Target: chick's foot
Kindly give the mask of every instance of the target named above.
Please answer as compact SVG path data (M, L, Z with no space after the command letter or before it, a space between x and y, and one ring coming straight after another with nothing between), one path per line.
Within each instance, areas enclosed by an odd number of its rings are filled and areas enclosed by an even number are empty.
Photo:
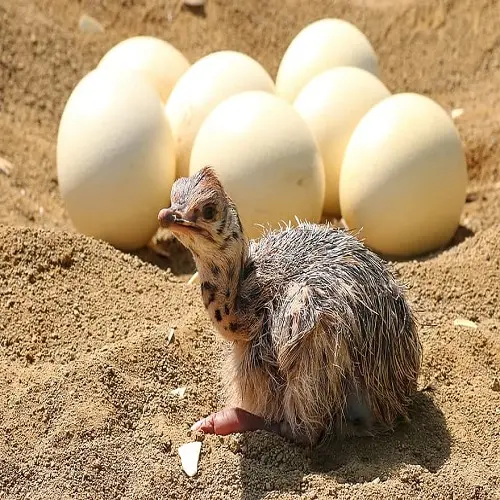
M201 431L208 434L226 435L234 433L241 433L251 431L264 430L281 434L279 423L270 423L263 418L240 408L225 408L202 419L195 423L190 430Z

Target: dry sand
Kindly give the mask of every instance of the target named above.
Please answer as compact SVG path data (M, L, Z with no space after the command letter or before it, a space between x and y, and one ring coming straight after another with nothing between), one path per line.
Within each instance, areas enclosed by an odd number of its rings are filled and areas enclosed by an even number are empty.
M0 0L0 156L11 163L10 175L0 169L0 498L184 499L257 498L395 498L500 499L500 384L494 381L500 377L500 135L500 5L498 0L311 0L263 1L209 0L205 17L177 8L178 0ZM128 256L103 243L75 234L58 193L55 159L56 130L66 100L79 79L96 64L105 51L124 37L140 34L158 35L173 42L193 61L216 49L239 49L258 59L274 76L281 56L293 36L308 22L326 16L342 17L355 23L367 34L378 52L384 80L392 91L416 91L431 96L447 109L464 108L457 124L466 146L471 181L461 227L451 248L429 258L395 265L399 274L411 286L410 297L419 316L425 353L420 388L412 412L412 422L383 437L347 440L310 453L267 433L221 438L205 437L198 476L191 479L182 472L176 447L192 439L187 428L199 417L218 408L220 345L203 311L197 287L185 284L193 263L178 245L163 242L172 257L160 257L146 250ZM104 34L82 34L77 27L81 13L93 15L107 28ZM477 329L453 325L457 317L474 321ZM188 387L183 400L169 392L179 386ZM176 328L174 341L167 341L171 328Z

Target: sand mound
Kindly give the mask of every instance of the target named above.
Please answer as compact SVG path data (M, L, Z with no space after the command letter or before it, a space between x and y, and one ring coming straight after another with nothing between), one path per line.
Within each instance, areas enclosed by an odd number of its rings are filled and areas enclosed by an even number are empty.
M0 309L2 350L0 402L2 427L1 461L4 489L17 496L36 491L40 498L86 493L93 497L152 498L166 493L173 498L203 498L223 492L231 498L277 489L295 494L312 488L319 493L360 498L377 492L413 494L421 489L443 493L443 489L465 492L491 487L498 476L490 469L499 453L497 410L500 398L491 388L495 368L500 362L500 344L493 314L498 314L497 301L487 302L500 291L498 276L500 257L489 250L500 241L497 230L492 229L425 263L397 264L401 276L412 284L411 298L419 311L426 353L420 393L416 399L412 422L390 436L336 443L312 456L276 437L263 434L205 439L199 477L189 481L181 470L176 447L190 440L189 425L218 406L218 351L220 347L200 305L197 287L188 285L171 274L89 238L57 231L0 227L0 276L4 284ZM454 314L477 321L477 330L453 326ZM176 387L187 387L184 399L170 393ZM480 266L486 287L482 289L474 271ZM459 301L462 296L464 306L460 314L448 301ZM174 342L167 341L171 328L175 328ZM460 465L467 454L467 473ZM472 317L469 311L481 311Z

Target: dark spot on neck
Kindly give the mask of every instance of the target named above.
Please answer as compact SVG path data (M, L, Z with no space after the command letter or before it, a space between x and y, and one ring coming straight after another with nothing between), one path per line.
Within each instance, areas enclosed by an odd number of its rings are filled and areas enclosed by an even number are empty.
M233 322L229 323L229 328L231 332L234 332L238 330L238 324Z
M210 266L210 269L212 273L216 276L218 276L219 275L221 270L220 269L218 265L214 263L213 262Z
M225 315L229 315L230 313L230 312L228 304L225 304L224 309Z
M234 240L238 240L239 238L239 233L237 231L233 231L232 233L232 237Z
M218 308L215 312L215 317L218 322L220 322L222 319L221 311Z

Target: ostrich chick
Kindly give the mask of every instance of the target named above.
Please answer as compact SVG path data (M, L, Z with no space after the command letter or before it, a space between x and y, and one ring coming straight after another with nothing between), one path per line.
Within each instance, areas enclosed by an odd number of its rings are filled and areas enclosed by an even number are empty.
M158 217L161 226L168 228L192 253L198 270L204 306L220 335L231 343L231 353L226 362L224 380L227 386L228 408L200 420L191 428L210 433L225 434L261 429L272 431L300 443L313 445L328 431L361 433L372 432L377 427L391 428L398 417L406 417L411 396L416 387L421 361L421 346L412 312L399 285L383 261L349 232L326 225L305 223L275 231L268 231L258 240L249 240L245 237L236 207L224 189L212 168L206 167L193 176L178 179L172 187L170 208L161 210Z

